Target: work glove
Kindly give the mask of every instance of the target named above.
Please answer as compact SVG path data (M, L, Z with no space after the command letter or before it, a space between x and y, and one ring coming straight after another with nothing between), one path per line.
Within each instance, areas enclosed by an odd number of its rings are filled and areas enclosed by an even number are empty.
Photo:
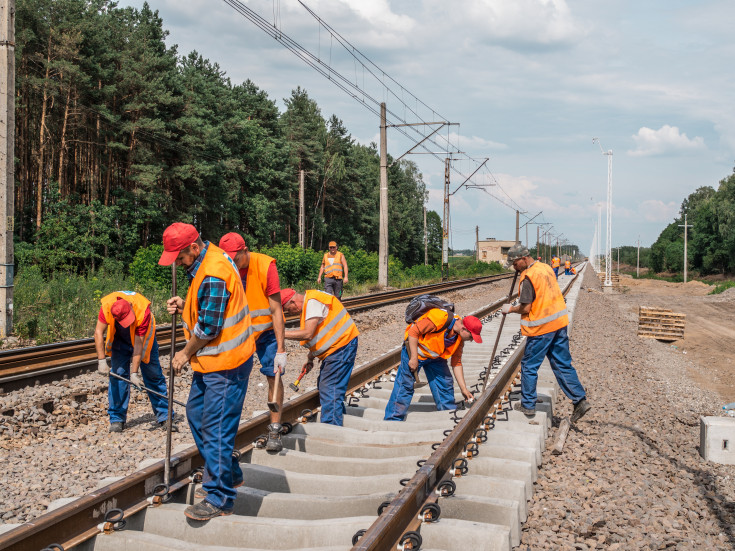
M284 375L287 362L287 352L282 352L280 353L276 353L274 360L274 375L280 368L280 373Z
M132 384L140 389L142 389L144 385L144 382L140 373L139 372L138 372L131 373L130 378Z
M511 304L507 303L502 305L501 311L503 315L507 315L509 312L510 314Z
M104 376L109 376L110 371L110 367L108 363L106 358L105 358L98 360L98 367L97 369L98 373Z

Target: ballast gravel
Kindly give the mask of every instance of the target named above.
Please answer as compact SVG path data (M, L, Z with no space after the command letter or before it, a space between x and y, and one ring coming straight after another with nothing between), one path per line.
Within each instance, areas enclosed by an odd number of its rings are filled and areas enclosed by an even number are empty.
M107 379L93 372L62 381L12 392L0 397L0 429L0 451L6 475L0 487L0 524L26 522L46 512L50 503L55 500L84 494L94 489L107 477L128 475L135 471L142 460L164 457L166 433L160 429L151 430L154 418L147 396L133 388L125 431L121 433L110 433L107 412ZM405 302L353 314L360 333L356 367L400 345L405 327ZM510 282L503 281L469 288L441 295L455 304L457 314L466 315L508 294ZM242 415L243 421L266 409L267 383L256 356ZM287 385L298 376L307 352L294 341L287 341L288 365L284 381L286 401L295 394ZM191 371L185 371L175 382L175 399L186 402L191 381ZM184 418L179 424L181 432L173 434L173 446L194 445L187 424ZM317 368L301 381L302 392L316 386ZM161 361L165 371L169 364L169 357L162 352ZM176 413L183 416L183 408L175 406Z
M689 359L668 344L636 337L637 321L635 315L618 307L615 294L603 294L592 271L587 269L577 304L570 346L574 363L594 407L568 436L562 456L550 455L553 436L549 439L522 537L521 550L553 549L558 550L716 550L735 549L735 467L705 462L699 454L699 416L720 415L721 402L714 392L703 391L686 375ZM571 414L569 399L560 400L555 414L559 417Z

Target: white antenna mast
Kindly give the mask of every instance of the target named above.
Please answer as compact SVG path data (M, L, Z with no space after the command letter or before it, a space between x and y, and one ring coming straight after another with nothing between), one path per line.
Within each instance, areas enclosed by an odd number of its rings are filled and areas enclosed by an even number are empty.
M599 138L593 138L593 143L597 143L601 150L602 154L608 156L608 172L607 195L607 209L606 220L607 226L606 230L605 267L605 278L604 287L612 287L611 272L611 246L612 216L612 161L613 151L609 150L605 151L602 147Z

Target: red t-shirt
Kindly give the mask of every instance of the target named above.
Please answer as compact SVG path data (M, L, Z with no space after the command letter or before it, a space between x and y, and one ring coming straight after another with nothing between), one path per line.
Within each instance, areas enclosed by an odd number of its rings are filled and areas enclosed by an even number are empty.
M144 316L143 322L135 329L135 334L142 337L146 334L150 325L151 315L150 311L150 307L147 307ZM107 323L104 313L102 308L101 308L98 316L98 320L103 323Z
M280 292L280 283L277 269L275 261L272 261L269 266L267 274L266 287L266 296L268 297L276 293ZM244 289L247 285L247 268L239 269L239 273Z

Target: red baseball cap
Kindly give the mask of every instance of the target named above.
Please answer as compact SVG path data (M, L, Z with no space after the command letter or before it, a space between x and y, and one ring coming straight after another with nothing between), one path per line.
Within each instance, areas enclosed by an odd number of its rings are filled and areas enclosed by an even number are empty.
M246 244L241 235L235 232L231 232L224 235L220 240L218 246L226 252L233 260L238 252L246 248Z
M188 247L199 238L199 234L193 225L184 223L176 222L167 227L163 234L163 239L164 251L160 258L158 264L166 266L173 264L181 251Z
M464 326L471 334L474 341L478 343L482 343L482 339L480 335L482 328L482 323L477 317L473 316L465 316L462 320Z
M135 315L129 303L119 296L114 304L111 307L111 313L114 319L124 328L128 328L136 319Z
M282 306L285 306L292 298L296 293L294 289L291 288L281 289L281 300Z

